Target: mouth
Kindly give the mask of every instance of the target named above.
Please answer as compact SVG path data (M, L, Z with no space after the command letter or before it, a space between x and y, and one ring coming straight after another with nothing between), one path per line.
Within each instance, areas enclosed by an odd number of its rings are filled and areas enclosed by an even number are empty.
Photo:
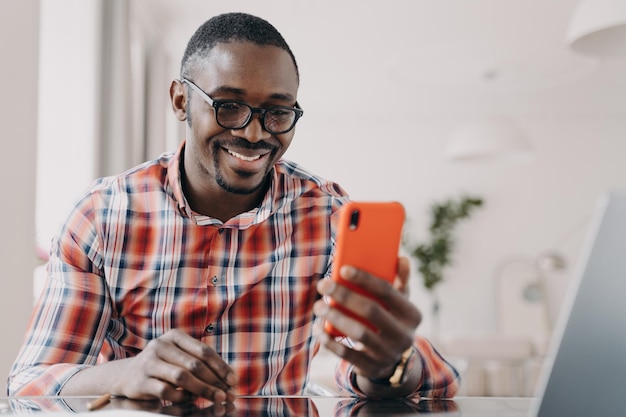
M229 149L225 149L230 155L243 161L250 162L252 162L258 160L266 154L267 153L247 156Z
M272 153L272 149L262 148L253 149L243 148L236 148L223 146L222 150L228 157L226 160L228 165L232 170L240 175L248 176L252 174L264 172L266 171L268 162Z

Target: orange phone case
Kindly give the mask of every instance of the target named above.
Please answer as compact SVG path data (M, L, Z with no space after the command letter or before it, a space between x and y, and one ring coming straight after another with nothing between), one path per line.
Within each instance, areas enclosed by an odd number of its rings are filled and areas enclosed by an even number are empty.
M332 270L331 279L377 302L375 297L363 289L342 279L339 275L339 271L343 265L350 265L368 272L390 282L394 281L397 271L398 255L405 215L404 207L398 202L358 202L352 201L345 204L340 210L336 243L336 252ZM349 316L375 330L374 326L356 314L330 299L330 306L337 308ZM327 321L325 327L326 332L332 336L336 337L344 336Z

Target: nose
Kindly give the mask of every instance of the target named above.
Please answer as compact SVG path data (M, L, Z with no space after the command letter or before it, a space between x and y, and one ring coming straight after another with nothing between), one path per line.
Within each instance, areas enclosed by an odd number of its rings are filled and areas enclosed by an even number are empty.
M237 130L237 136L242 137L250 142L258 142L270 138L271 134L264 129L262 125L262 120L263 115L259 113L253 113L250 121L244 128Z

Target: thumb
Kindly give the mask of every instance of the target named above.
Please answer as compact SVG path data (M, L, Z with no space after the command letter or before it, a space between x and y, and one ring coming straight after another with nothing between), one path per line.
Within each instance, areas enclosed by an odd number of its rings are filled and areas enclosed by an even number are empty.
M394 287L398 290L404 294L408 296L409 292L409 287L408 282L410 274L410 263L408 257L402 256L398 258L398 265L396 278L394 283Z

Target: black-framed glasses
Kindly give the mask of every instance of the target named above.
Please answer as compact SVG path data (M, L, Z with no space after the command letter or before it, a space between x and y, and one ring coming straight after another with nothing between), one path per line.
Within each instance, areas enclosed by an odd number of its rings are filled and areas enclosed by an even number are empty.
M251 121L254 113L260 113L260 118L263 129L272 134L281 134L286 133L293 129L299 118L303 116L303 111L296 101L295 107L281 106L271 106L263 108L255 108L243 102L231 100L214 100L205 92L191 81L182 77L181 82L186 83L199 93L204 100L213 107L217 123L222 127L226 129L244 129Z

